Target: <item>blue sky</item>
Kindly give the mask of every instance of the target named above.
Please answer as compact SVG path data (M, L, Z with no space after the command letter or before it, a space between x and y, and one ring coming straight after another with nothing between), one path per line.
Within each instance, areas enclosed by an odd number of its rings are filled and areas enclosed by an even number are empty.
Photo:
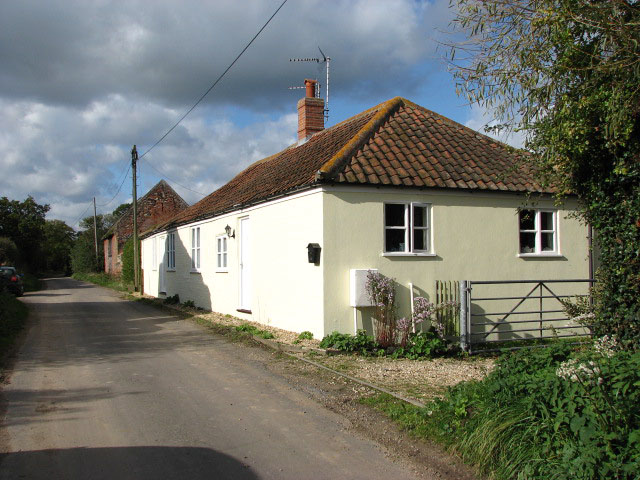
M162 136L216 79L282 2L278 0L213 1L130 0L126 1L90 0L0 1L0 174L0 196L21 200L31 194L38 202L52 205L48 218L60 218L75 227L95 196L102 214L131 199L130 174L126 175L133 143L141 153ZM290 0L223 80L172 133L140 162L140 195L164 177L190 204L216 189L253 162L287 147L296 140L296 103L304 91L287 89L317 76L324 85L324 74L315 64L289 62L290 58L319 56L318 45L331 59L330 126L394 96L401 96L459 122L480 130L489 119L479 107L472 108L455 95L455 84L443 58L448 52L437 44L443 40L453 14L446 0Z

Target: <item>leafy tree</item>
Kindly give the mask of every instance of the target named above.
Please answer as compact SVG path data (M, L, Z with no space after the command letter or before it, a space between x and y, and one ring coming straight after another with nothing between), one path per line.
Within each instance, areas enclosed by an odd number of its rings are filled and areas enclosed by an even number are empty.
M94 217L90 216L83 218L79 224L81 230L78 232L77 237L71 252L71 265L74 273L98 272L103 270L104 266L104 254L103 243L100 238L107 232L104 215L101 214L96 216L96 226L98 242L98 252L96 256L94 232Z
M18 256L18 251L17 247L13 241L9 238L5 237L0 237L0 265L7 264L15 264Z
M123 203L116 208L111 214L104 215L104 224L107 229L111 227L115 222L131 208L132 204L130 203Z
M47 220L44 227L44 239L43 243L44 257L45 262L43 266L47 271L68 272L70 268L70 255L75 239L75 231L63 221L59 220Z
M101 270L100 256L96 261L93 233L90 236L88 231L84 231L78 235L71 250L71 266L74 273L82 273L97 272Z
M640 166L640 2L636 0L450 0L457 13L453 23L467 39L451 46L452 69L460 92L472 103L477 103L495 113L497 129L524 131L529 160L543 183L555 188L560 197L571 193L577 195L583 219L596 229L601 255L596 301L597 320L595 334L614 333L629 341L637 348L640 343Z
M42 250L42 243L44 236L45 215L50 209L49 205L40 205L29 195L25 201L10 200L6 197L0 198L0 236L6 237L12 240L18 248L19 260L32 271L36 271L40 266Z

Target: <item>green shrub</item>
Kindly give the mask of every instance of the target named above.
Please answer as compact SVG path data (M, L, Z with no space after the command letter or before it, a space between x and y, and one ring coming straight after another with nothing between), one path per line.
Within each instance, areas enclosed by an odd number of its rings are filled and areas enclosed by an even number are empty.
M444 398L428 404L420 423L421 432L455 448L461 455L498 479L525 478L529 479L570 478L590 479L601 478L632 479L640 469L640 414L637 407L640 401L640 353L595 349L572 350L569 345L560 343L540 350L525 350L501 356L494 371L481 382L462 383L451 389Z
M103 265L100 261L101 257L96 258L94 246L94 241L92 236L84 235L79 235L75 241L71 250L71 265L74 273L85 273L98 272L102 270Z
M243 324L235 327L236 331L249 333L249 334L258 336L265 339L272 339L276 337L270 332L265 330L259 330L256 326L246 323Z
M119 277L115 277L103 272L97 273L81 273L75 272L71 277L77 280L93 283L104 287L126 292L128 290L128 286L122 283L121 279Z
M28 312L26 305L17 299L11 294L0 292L0 358L3 358L6 353L11 347L15 339L23 328Z
M126 242L123 247L122 260L122 272L121 276L124 283L133 284L134 280L134 246L133 237L130 237ZM140 242L138 242L138 256L140 257L141 253Z
M171 305L176 305L180 303L179 294L176 294L172 296L167 296L163 301L164 304Z
M330 348L345 352L355 352L366 355L382 350L377 342L363 330L358 330L356 335L344 334L335 331L323 338L320 344L320 348Z
M193 300L186 300L181 304L185 307L192 308L196 308L195 303Z
M298 340L312 340L313 338L313 333L309 331L303 331L297 336Z
M400 347L393 351L392 356L395 358L405 357L410 359L429 358L442 353L446 352L446 343L433 331L427 331L408 335L405 347Z

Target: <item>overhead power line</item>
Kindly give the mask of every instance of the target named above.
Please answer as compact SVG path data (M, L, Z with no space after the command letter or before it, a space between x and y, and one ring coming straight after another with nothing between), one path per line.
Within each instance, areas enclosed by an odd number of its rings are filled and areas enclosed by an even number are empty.
M231 63L224 71L207 90L180 118L167 132L140 156L140 160L160 143L184 120L209 93L222 79L263 31L280 10L287 2L289 0L284 0L262 27L247 44Z
M157 146L186 118L219 83L252 44L278 13L287 2L289 0L283 0L280 5L260 29L246 45L230 64L215 81L197 100L178 120L174 125L170 128L152 145L144 153L139 156L140 160L144 158L147 154ZM147 159L146 163L153 169L168 180L185 189L204 197L206 194L201 193L181 184L175 180L170 178L163 172L157 168ZM125 175L116 192L112 198L107 203L96 205L100 207L105 207L112 203L120 192L131 168L130 164ZM74 224L78 223L82 217L80 217Z
M131 167L130 163L125 174L116 193L114 195L109 201L103 204L99 204L96 206L100 207L104 207L107 206L113 202L113 201L117 196L120 192L129 173Z
M72 227L76 225L79 225L80 220L82 220L84 216L87 211L93 204L93 200L91 200L91 201L87 206L83 212L72 225Z
M152 164L151 162L147 161L147 165L148 165L157 172L168 180L181 187L192 192L204 197L207 195L200 192L194 190L181 184L175 180L168 177L165 173L161 171Z

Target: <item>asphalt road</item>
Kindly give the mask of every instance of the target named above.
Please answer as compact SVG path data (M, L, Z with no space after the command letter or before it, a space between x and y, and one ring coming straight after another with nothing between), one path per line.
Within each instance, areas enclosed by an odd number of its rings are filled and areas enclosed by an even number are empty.
M26 294L24 299L30 306L34 320L9 381L2 389L5 415L0 432L0 479L338 479L413 479L412 472L386 458L378 445L349 431L345 419L325 409L286 382L284 378L264 367L265 352L213 336L191 322L174 318L150 306L124 301L111 291L69 279L49 279L46 290Z

